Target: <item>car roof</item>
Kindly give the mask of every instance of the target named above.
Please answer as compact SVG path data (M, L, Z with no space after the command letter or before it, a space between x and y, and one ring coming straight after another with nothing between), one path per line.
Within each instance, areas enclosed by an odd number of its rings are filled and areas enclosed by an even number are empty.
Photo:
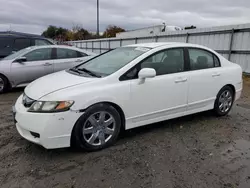
M20 37L25 38L34 38L47 39L43 36L34 34L26 33L24 33L12 31L4 31L0 32L0 37L3 37L16 38Z
M200 45L188 43L174 42L153 42L151 43L145 43L139 44L127 45L127 47L139 47L152 48L163 47L161 46L172 47L185 46L196 47L207 48L205 47Z
M43 45L39 46L32 46L27 48L34 49L49 48L61 48L75 50L81 52L88 53L89 55L93 54L91 55L97 55L94 53L89 51L83 50L83 49L71 46L63 45Z

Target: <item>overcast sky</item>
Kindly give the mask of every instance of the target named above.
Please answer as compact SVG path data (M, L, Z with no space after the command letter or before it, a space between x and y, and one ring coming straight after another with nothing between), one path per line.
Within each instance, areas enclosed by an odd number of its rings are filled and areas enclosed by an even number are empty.
M250 0L100 0L100 30L103 31L107 25L111 24L120 26L128 30L148 26L161 24L164 22L168 25L184 26L191 25L195 25L199 27L205 27L223 25L246 23L250 23ZM12 30L40 34L48 25L52 25L70 28L74 25L79 25L91 31L96 31L96 0L0 0L0 31Z

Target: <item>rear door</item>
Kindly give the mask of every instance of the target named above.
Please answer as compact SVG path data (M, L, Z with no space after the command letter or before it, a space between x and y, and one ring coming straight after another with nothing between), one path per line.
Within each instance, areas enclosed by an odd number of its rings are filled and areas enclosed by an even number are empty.
M31 82L36 79L51 73L53 73L53 67L52 52L52 48L43 48L39 49L36 49L24 55L23 56L27 58L26 62L19 63L17 62L13 62L11 68L12 75L14 76L15 82L17 85L26 84Z
M220 65L220 61L216 55L206 50L197 48L188 48L188 52L190 65L190 70L188 75L189 79L188 102L188 112L191 113L207 110L213 108L214 102L219 91L222 87L221 78L223 75Z
M74 67L75 66L83 62L84 60L84 54L81 53L75 50L64 48L56 48L56 57L54 61L54 70L55 72L63 70ZM85 55L87 56L86 53Z

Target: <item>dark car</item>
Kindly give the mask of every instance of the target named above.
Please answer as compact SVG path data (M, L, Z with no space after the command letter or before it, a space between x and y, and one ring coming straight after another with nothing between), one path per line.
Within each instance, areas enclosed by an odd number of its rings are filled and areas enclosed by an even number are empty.
M53 45L53 42L39 35L28 34L24 33L14 32L0 32L0 59L1 59L13 53L30 46L49 45Z

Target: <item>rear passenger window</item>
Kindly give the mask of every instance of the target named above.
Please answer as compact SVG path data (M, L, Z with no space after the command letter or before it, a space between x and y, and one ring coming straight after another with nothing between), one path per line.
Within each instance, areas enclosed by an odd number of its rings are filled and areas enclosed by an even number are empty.
M21 39L15 39L14 45L13 48L14 51L18 51L25 48L30 46L31 44L31 40L29 39L23 38Z
M190 65L190 69L193 70L207 69L208 68L219 67L220 65L220 63L217 57L211 53L207 51L200 49L189 49Z
M59 48L57 48L57 59L64 59L73 58L77 58L78 56L78 52L74 50Z
M220 67L220 62L218 58L214 55L214 63L215 67Z

